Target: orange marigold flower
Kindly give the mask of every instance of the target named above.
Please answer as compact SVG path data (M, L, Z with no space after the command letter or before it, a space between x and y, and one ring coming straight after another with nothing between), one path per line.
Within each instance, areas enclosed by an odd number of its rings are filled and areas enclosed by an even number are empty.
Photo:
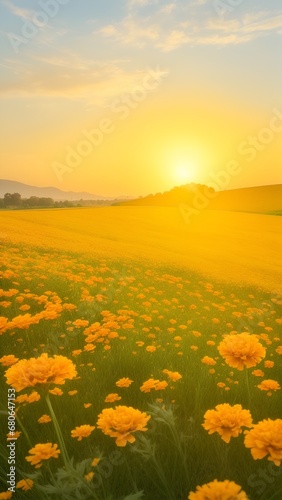
M64 393L63 392L60 388L55 388L51 390L49 390L49 392L50 394L60 396Z
M68 395L72 396L77 394L79 392L76 390L70 390L72 391L68 391Z
M93 467L96 467L99 463L101 460L101 458L94 458L91 463L92 468Z
M50 458L58 458L60 451L57 444L48 443L44 443L44 444L39 443L29 450L29 456L25 457L28 462L29 462L36 467L34 468L39 468L42 466L42 462L43 460L47 460Z
M76 438L80 441L84 438L90 436L90 435L93 431L95 428L95 426L91 426L87 424L85 425L83 425L75 427L75 429L71 431L71 437Z
M15 401L19 403L21 403L25 402L30 403L35 402L40 400L41 398L40 394L36 391L33 391L30 395L26 394L21 395L16 398Z
M94 476L94 472L92 471L88 473L89 474L84 475L84 477L86 481L90 481L92 480Z
M164 369L163 372L165 374L169 376L167 377L171 378L169 379L175 382L181 379L182 377L182 375L178 372L173 372L166 369Z
M258 369L257 370L253 370L252 373L253 375L258 377L262 377L264 376L264 372L262 370Z
M258 340L257 336L249 333L234 334L226 335L225 337L218 347L220 353L228 365L242 371L245 367L248 368L255 366L266 356L266 350Z
M152 352L151 353L156 351L156 347L151 345L150 345L146 347L146 351L148 352Z
M51 417L48 415L45 414L41 416L38 420L39 423L47 423L51 422L52 418L51 420Z
M245 431L246 436L245 437L244 443L246 447L251 449L251 454L255 460L262 459L267 456L268 460L274 462L275 466L280 466L282 459L282 419L270 420L272 419L264 419L257 424L249 431Z
M259 389L268 391L271 390L275 391L281 389L281 388L278 382L274 380L270 379L266 379L268 380L264 380L258 385L257 386Z
M274 366L274 362L269 360L265 360L267 361L264 361L264 366L267 368L272 368Z
M21 489L24 491L28 491L29 490L33 487L34 483L34 481L32 479L28 478L27 479L23 479L17 482L16 487L16 488Z
M169 384L165 381L156 380L152 378L151 378L146 381L143 384L140 388L141 391L147 393L151 391L152 389L156 390L160 390L165 389L168 385Z
M3 500L10 500L12 497L12 492L10 491L6 491L8 492L4 492L0 493L0 499Z
M188 496L188 500L248 500L246 493L242 490L241 486L232 481L226 480L221 482L219 481L215 480L211 482L198 487L197 485L196 492L191 492Z
M232 406L227 403L216 405L215 409L209 410L205 413L204 417L205 421L202 425L208 432L210 434L217 432L226 443L230 442L231 437L237 437L242 431L242 426L251 427L252 423L252 418L249 410L244 410L240 404Z
M116 385L118 387L122 388L126 388L130 386L130 385L134 382L127 377L125 377L120 379L116 382L115 386Z
M145 413L131 407L123 406L118 406L114 408L104 409L98 416L97 427L101 429L103 433L112 437L116 438L116 445L122 447L126 446L127 442L133 443L136 439L133 434L134 432L141 431L143 432L147 430L146 424L151 417Z
M14 440L18 439L18 437L23 433L20 431L14 431L12 434L10 433L7 434L7 440Z
M119 400L122 398L116 393L110 393L105 399L104 401L108 403L111 403Z
M214 365L216 364L216 360L211 357L207 356L203 357L205 358L202 358L201 362L208 365Z
M91 407L92 405L92 403L84 403L84 408L87 409Z
M36 385L48 384L52 383L61 385L64 384L66 379L73 379L77 374L75 367L72 361L65 357L60 355L56 355L52 358L48 357L48 354L44 353L40 357L21 360L8 369L5 374L7 384L11 385L17 392L28 387L32 387Z
M278 346L276 349L276 352L280 355L282 355L282 346Z
M16 361L19 361L19 358L17 358L13 355L6 355L0 358L0 362L2 365L3 366L10 366L18 362Z

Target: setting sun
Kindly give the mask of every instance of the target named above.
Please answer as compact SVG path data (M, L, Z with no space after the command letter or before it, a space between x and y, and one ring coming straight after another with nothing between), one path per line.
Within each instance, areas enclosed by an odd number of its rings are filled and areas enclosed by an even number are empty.
M196 166L189 162L183 163L185 162L178 164L174 170L174 174L175 180L178 183L183 184L187 183L192 182L195 180L196 170Z

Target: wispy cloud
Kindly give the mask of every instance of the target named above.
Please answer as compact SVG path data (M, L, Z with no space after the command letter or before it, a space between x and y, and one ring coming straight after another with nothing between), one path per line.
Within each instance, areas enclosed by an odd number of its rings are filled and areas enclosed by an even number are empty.
M28 20L32 19L32 14L33 16L34 12L30 10L25 8L19 7L15 5L9 0L2 0L2 5L7 8L7 10L17 17L19 17L23 19L28 19Z
M21 64L13 78L0 84L0 96L11 97L60 97L68 99L84 101L84 105L100 105L105 106L115 97L123 93L129 92L141 83L147 72L145 68L144 71L131 69L131 61L121 60L96 61L87 59L82 59L77 54L65 52L57 55L39 57L34 56L27 62ZM6 65L13 67L13 61L5 60ZM165 69L162 74L167 74Z
M146 18L131 13L120 22L115 24L106 25L99 30L100 35L120 43L142 48L149 45L166 52L172 51L184 45L216 45L220 46L231 45L235 45L247 43L259 37L269 34L281 34L282 24L282 13L275 14L268 12L247 13L240 19L237 18L226 20L216 17L193 20L186 22L180 21L178 17L168 16L163 14L172 14L176 10L176 4L171 3L163 7L153 16Z

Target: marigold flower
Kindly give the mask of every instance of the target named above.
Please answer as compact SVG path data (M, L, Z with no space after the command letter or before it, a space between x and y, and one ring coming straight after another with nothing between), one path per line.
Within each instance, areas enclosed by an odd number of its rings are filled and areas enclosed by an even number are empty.
M267 380L263 380L259 385L256 386L260 389L266 391L271 390L275 391L281 389L281 388L278 382L274 380L268 379Z
M246 447L251 449L251 454L255 460L262 459L267 456L268 460L274 462L275 466L280 466L282 459L282 419L270 420L272 419L264 419L257 424L249 431L245 431L245 438L244 443Z
M227 403L216 405L215 409L209 410L205 413L204 417L205 421L202 425L208 432L210 434L217 432L226 443L230 442L231 437L237 437L242 431L242 426L251 427L252 423L252 418L249 410L244 410L240 404L232 406Z
M100 458L94 458L91 463L92 468L93 467L96 467L99 463L101 460Z
M16 484L16 488L21 489L24 491L28 491L29 490L33 487L34 483L34 481L32 479L28 478L27 479L23 479L17 482Z
M101 429L103 433L112 437L116 438L116 445L122 447L126 446L127 442L133 443L136 439L133 435L134 432L139 431L143 432L147 430L146 424L151 417L145 413L131 407L123 406L118 406L114 408L104 409L98 416L97 427Z
M275 351L280 355L282 355L282 346L278 346Z
M41 416L38 420L39 423L48 423L52 421L51 417L49 415L45 414Z
M202 486L197 486L196 492L191 492L188 496L188 500L248 500L247 494L243 491L241 486L232 481L226 480L222 482L215 480Z
M165 381L156 380L152 378L151 378L146 381L143 384L140 388L141 391L145 393L147 393L151 391L152 389L157 390L161 390L165 389L168 385L169 384Z
M41 398L40 394L36 391L33 391L30 395L26 394L21 395L16 398L15 401L19 403L27 402L28 403L32 403L40 400Z
M128 378L124 378L126 377L122 378L117 381L115 385L118 387L122 388L126 388L130 386L130 385L134 382L127 377Z
M17 358L13 355L6 355L0 358L0 362L2 365L3 366L10 366L18 362L19 360L19 358Z
M7 433L7 440L15 440L19 438L22 433L21 431L15 431L11 433Z
M76 390L70 390L72 391L68 391L68 395L72 396L77 394L79 392Z
M252 373L252 375L259 377L263 377L264 376L264 372L262 370L258 369L257 370L253 370Z
M116 393L110 393L105 399L104 401L108 403L111 403L119 400L122 398Z
M211 357L207 356L203 357L205 358L202 358L201 362L207 365L214 365L216 364L216 360Z
M8 492L4 492L0 493L0 500L10 500L12 497L12 492L10 491L6 491Z
M71 431L71 437L76 438L80 441L84 438L90 436L90 435L93 431L95 428L95 426L91 426L87 424L85 425L83 425L75 427L75 429Z
M274 362L269 360L265 360L267 361L264 361L264 366L267 368L272 368L274 366Z
M47 460L50 458L58 458L60 451L57 444L48 443L44 443L44 444L39 443L29 450L29 456L25 457L28 462L29 462L36 467L34 468L39 468L42 466L42 462L43 460Z
M84 476L84 477L86 481L90 481L92 480L94 476L94 472L92 471L90 472Z
M226 335L222 342L219 343L218 350L228 365L241 371L245 368L249 368L257 365L266 355L266 350L258 340L257 336L249 333L243 333L234 335L232 334Z
M53 383L61 385L64 384L66 379L73 379L77 374L75 367L72 361L65 357L60 355L56 355L52 358L48 358L48 354L44 353L40 357L21 360L8 369L5 374L8 384L15 388L17 392L28 387L32 387L36 385L49 384Z
M179 372L173 372L166 369L164 369L163 372L165 374L174 382L175 382L179 380L183 377L182 376Z
M49 390L49 393L53 395L60 396L63 394L63 391L59 388L56 387L56 388Z
M146 347L146 351L151 353L156 351L156 347L151 345L150 345Z

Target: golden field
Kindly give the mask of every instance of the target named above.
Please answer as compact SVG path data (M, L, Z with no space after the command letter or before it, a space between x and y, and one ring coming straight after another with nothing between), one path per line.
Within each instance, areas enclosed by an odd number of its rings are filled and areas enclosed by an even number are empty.
M267 215L217 211L203 211L197 215L191 217L188 224L183 216L180 209L171 207L104 207L102 208L80 208L60 210L7 211L0 213L0 224L3 241L14 243L21 242L41 247L73 251L94 256L119 257L148 259L157 262L182 266L221 279L252 284L274 291L279 291L282 273L280 256L282 245L282 217Z
M281 224L279 217L252 214L204 211L187 223L180 210L172 208L109 207L85 209L10 211L0 212L1 238L0 336L2 347L0 358L1 425L0 468L0 499L51 500L262 500L280 500L282 493L282 428L281 409L282 303L279 291L280 274ZM16 476L14 491L7 488L7 474L15 456Z

